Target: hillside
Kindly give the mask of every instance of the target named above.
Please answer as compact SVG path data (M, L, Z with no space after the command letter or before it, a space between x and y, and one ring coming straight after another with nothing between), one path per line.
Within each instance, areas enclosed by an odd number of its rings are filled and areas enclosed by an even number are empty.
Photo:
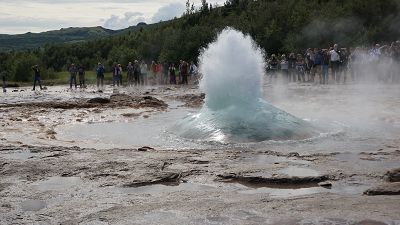
M15 50L22 50L35 49L42 46L48 44L71 43L76 43L84 41L91 40L98 38L107 37L118 34L120 34L127 30L134 30L138 28L135 26L120 30L113 30L107 29L99 26L97 27L87 27L79 28L77 27L63 28L59 30L50 31L38 33L29 33L13 35L0 34L0 52Z
M185 15L180 18L134 29L130 28L102 38L85 42L47 45L39 51L23 52L0 54L0 70L5 71L12 80L30 80L29 65L37 63L50 72L65 70L70 63L76 63L84 65L88 69L92 69L98 62L102 62L108 70L115 61L124 65L135 59L142 59L149 63L153 60L164 62L176 62L180 59L192 60L196 61L203 47L207 46L224 27L232 27L250 35L261 48L268 54L293 52L300 53L306 48L313 47L325 48L337 43L344 46L370 45L374 43L389 43L400 38L400 4L398 0L377 1L373 0L265 0L261 1L247 0L228 0L222 7L210 8L208 4L204 4L200 9L187 11Z

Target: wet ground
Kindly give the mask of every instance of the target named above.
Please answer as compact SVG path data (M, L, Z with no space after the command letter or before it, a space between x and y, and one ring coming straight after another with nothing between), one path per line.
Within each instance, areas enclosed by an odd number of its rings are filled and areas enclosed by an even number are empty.
M241 224L272 224L303 225L322 224L326 225L347 224L400 224L400 180L388 179L387 171L400 167L400 85L353 85L319 86L304 84L291 84L287 86L265 86L265 98L274 105L298 117L308 121L321 130L320 134L312 138L298 141L267 141L255 143L221 143L202 140L191 140L180 138L174 134L173 125L187 114L197 112L204 98L196 87L154 87L114 89L109 87L102 93L90 89L71 91L62 87L49 87L47 91L33 92L26 88L10 90L0 98L0 224Z

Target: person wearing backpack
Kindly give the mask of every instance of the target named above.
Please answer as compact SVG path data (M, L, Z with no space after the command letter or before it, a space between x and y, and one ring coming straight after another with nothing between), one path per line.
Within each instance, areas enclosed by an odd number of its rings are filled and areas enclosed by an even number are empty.
M105 70L102 64L99 61L97 68L96 67L96 72L97 88L99 89L100 84L101 84L101 88L103 88L104 74Z

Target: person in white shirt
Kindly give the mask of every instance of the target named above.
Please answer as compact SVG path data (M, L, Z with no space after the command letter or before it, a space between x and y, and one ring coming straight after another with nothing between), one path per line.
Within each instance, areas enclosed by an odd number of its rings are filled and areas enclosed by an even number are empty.
M338 49L338 44L334 44L334 48L329 51L331 65L332 67L332 76L333 80L335 80L337 84L338 83L340 82L340 62L341 64L340 52Z

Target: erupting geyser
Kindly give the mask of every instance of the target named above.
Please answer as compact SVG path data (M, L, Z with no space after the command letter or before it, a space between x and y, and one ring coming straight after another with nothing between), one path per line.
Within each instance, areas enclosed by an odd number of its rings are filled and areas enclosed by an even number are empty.
M312 127L306 122L276 108L263 100L263 92L264 62L262 50L253 42L251 37L228 27L219 35L217 40L209 45L200 56L200 72L203 76L200 85L201 90L206 94L205 103L198 114L190 115L177 123L174 130L184 138L211 140L225 142L245 142L271 140L301 139L310 137L315 134Z

